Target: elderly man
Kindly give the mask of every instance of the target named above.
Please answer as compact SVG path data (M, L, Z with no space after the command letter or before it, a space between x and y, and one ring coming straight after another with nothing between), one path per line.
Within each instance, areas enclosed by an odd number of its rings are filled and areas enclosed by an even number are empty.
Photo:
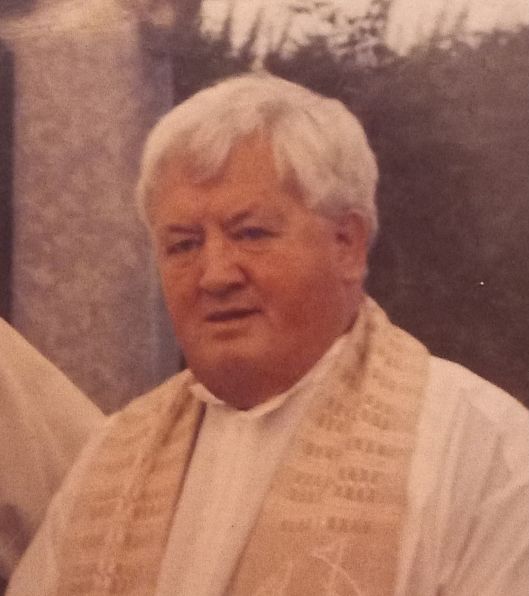
M139 188L142 207L152 237L166 302L189 368L114 416L99 437L88 447L51 508L48 519L15 576L9 594L205 596L291 595L518 596L525 594L528 575L528 417L524 408L503 392L459 366L430 356L423 345L393 325L363 290L367 252L378 228L374 197L378 170L360 124L342 105L275 77L251 75L227 80L197 94L164 117L152 132L145 149Z

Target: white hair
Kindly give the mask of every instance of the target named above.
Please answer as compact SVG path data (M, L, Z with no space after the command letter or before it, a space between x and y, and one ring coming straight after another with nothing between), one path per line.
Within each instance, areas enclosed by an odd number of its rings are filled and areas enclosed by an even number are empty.
M351 213L357 213L366 224L371 241L376 234L378 225L375 195L378 173L376 162L361 124L338 100L326 98L301 86L268 74L250 74L226 79L199 92L173 109L160 120L150 133L144 149L137 192L138 201L145 220L149 223L149 201L166 164L176 159L185 164L192 164L192 174L198 183L205 182L219 175L235 145L243 139L257 132L263 132L270 141L276 170L281 182L294 183L307 207L332 219Z

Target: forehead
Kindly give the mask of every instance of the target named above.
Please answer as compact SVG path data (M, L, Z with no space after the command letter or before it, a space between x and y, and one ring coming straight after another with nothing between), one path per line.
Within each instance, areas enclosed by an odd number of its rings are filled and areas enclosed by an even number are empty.
M243 209L251 211L281 211L289 208L291 202L301 206L298 198L284 188L278 177L270 144L265 138L254 136L240 142L232 151L225 165L216 177L209 181L197 183L196 178L201 176L199 171L196 177L179 159L173 159L163 166L160 177L152 195L152 212L154 223L164 221L169 217L205 217L209 215L227 215L231 212Z

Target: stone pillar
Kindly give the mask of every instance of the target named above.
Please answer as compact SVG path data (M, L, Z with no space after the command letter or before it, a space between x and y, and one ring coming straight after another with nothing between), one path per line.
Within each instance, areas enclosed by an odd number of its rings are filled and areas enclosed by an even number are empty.
M135 213L134 190L140 151L148 130L171 103L170 65L166 59L143 50L135 20L110 0L61 3L27 18L3 35L14 55L16 83L15 126L13 296L12 321L16 328L108 413L154 385L178 367L178 356L161 303L156 275L150 256L147 236Z

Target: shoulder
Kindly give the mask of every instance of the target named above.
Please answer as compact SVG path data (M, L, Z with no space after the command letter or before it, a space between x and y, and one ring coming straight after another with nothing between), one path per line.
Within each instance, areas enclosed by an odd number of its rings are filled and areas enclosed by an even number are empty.
M54 525L62 529L69 518L86 479L91 473L94 463L98 462L104 453L115 451L117 457L123 447L120 443L127 443L131 446L130 438L134 435L142 437L149 426L155 423L162 410L187 394L185 390L192 377L188 371L184 371L167 380L147 393L133 400L121 410L106 418L98 432L94 433L84 447L57 494L54 497L52 505L48 511L48 516Z
M187 369L171 377L156 387L144 394L134 399L126 406L112 416L113 424L122 419L126 419L145 416L151 414L155 414L172 402L183 399L186 394L187 387L192 383L193 379L191 372Z
M410 486L413 498L422 503L442 491L446 495L451 490L451 499L457 497L458 502L472 502L479 494L484 495L496 480L503 485L513 482L523 485L528 484L529 468L529 413L525 407L506 392L460 365L435 357L430 357L425 395L418 426L416 447L413 462Z
M493 439L500 444L507 465L514 466L517 459L523 454L526 458L529 451L529 412L524 406L505 391L460 365L440 358L430 357L429 362L428 378L421 422L421 431L438 437L443 443L456 441L466 444L470 448L475 447L477 441L486 440L487 445Z
M527 416L527 410L524 406L505 391L459 364L440 358L431 356L429 363L429 390L433 393L443 392L451 399L464 402L477 408L488 416L493 423L501 424L505 418L513 414Z
M69 501L74 500L79 488L93 461L99 457L102 449L116 447L115 437L125 434L144 433L147 428L154 423L162 410L187 394L184 387L187 387L192 377L188 371L183 372L173 376L145 394L136 398L121 410L106 418L100 430L93 435L84 448L69 474L61 490L62 498Z

